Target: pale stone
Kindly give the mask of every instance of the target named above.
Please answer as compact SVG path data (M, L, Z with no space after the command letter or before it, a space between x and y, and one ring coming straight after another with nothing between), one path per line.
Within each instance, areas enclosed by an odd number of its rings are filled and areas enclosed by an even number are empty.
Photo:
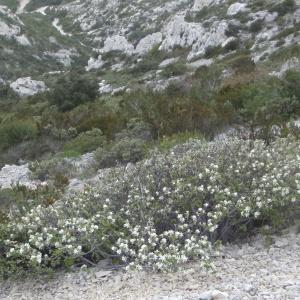
M104 47L101 50L102 53L104 53L112 51L121 51L125 53L130 55L133 54L134 50L134 46L130 43L127 40L124 36L116 35L107 38L104 43Z
M100 55L99 54L98 58L93 58L91 57L88 62L88 65L85 67L86 71L89 71L93 69L97 69L101 68L104 64L105 63L102 59L102 56Z
M47 88L44 82L42 81L40 81L32 80L31 77L26 77L24 78L20 78L10 84L10 86L14 91L15 92L21 96L31 96L40 92L43 92L47 90Z
M138 54L142 55L148 52L158 45L162 42L162 34L161 32L157 32L147 36L140 40L140 41L136 47L135 52Z
M227 14L228 16L232 16L238 14L238 13L246 11L247 5L246 3L242 3L236 2L238 3L233 3L228 9Z

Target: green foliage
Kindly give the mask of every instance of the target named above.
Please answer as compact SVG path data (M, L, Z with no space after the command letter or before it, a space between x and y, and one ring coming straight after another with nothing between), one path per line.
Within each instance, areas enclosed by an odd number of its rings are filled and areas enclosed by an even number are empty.
M169 78L174 76L178 76L182 75L187 71L187 67L185 63L181 62L178 62L167 66L162 70L161 75L162 77Z
M106 137L105 137L100 129L93 129L93 130L82 133L80 135L66 143L63 148L65 152L67 151L70 155L70 151L74 152L77 154L82 154L93 151L102 146L106 144Z
M32 162L30 165L30 169L32 172L32 177L33 179L37 179L43 182L48 180L53 181L57 178L58 180L64 176L68 178L69 177L75 172L75 169L71 162L66 159L58 158L51 158L51 159L39 161Z
M19 1L17 0L2 0L1 3L1 5L4 5L9 7L12 11L16 11L19 4Z
M294 97L293 96L298 100L300 106L300 84L299 86L300 78L300 72L295 70L288 70L286 74L284 80L285 80L286 88L290 97Z
M205 57L208 58L213 58L217 56L222 53L222 47L220 46L210 46L205 49Z
M207 265L214 246L220 242L228 242L251 233L258 226L269 224L276 226L279 220L290 218L299 205L298 197L299 191L299 141L290 137L277 139L268 146L262 141L232 139L227 141L206 143L202 140L193 140L186 144L172 148L169 153L156 153L146 160L131 166L106 170L105 176L98 182L97 186L77 195L62 197L53 205L37 203L33 208L13 210L8 222L0 225L0 276L7 276L23 271L54 269L60 267L68 268L72 265L93 264L106 257L112 256L131 269L144 267L162 271L170 271L192 259L199 259Z
M219 92L216 99L217 105L220 105L219 110L222 115L226 115L230 118L241 118L242 122L250 124L255 127L262 127L266 129L264 139L268 142L271 127L275 124L281 125L288 121L290 117L299 113L299 102L294 95L287 91L286 86L276 78L268 77L266 79L259 82L241 83L234 86L229 85L222 88Z
M279 16L283 16L289 13L293 12L296 6L296 4L294 0L285 0L277 4L270 9L271 12L277 12Z
M142 60L137 63L131 71L132 74L140 75L152 70L156 70L158 67L159 63L167 57L166 53L163 53L165 52L159 50L159 46L156 46L142 58Z
M170 136L163 137L159 142L158 145L158 149L163 152L166 151L168 151L177 145L180 145L186 143L190 140L196 139L199 140L203 139L204 140L203 136L198 132L179 132L181 133L174 134Z
M106 168L115 166L119 164L125 164L130 162L134 163L144 158L146 153L146 143L144 140L137 138L124 138L121 140L117 140L116 142L112 143L106 147L100 148L95 152L95 157L97 164L98 168Z
M90 78L86 75L81 75L75 71L71 71L70 73L58 80L52 90L48 94L48 98L51 104L56 104L61 111L67 111L72 109L79 105L90 101L94 101L97 95L98 88L98 84L95 80Z
M238 55L229 60L228 61L227 63L235 72L240 73L250 73L254 71L255 69L255 64L251 56L247 54L241 54L239 55Z
M257 33L261 31L263 27L264 23L265 22L261 19L257 19L257 20L251 23L250 26L250 31L253 33Z
M131 118L136 117L150 124L155 138L159 138L165 135L170 135L177 132L199 130L205 134L210 133L214 130L212 123L214 122L213 115L213 111L209 103L204 103L196 99L191 97L183 91L178 90L175 86L171 86L165 93L157 93L149 91L145 92L138 92L127 96L122 103L123 110L126 111Z
M4 150L21 142L34 139L37 138L39 132L37 126L35 122L31 120L14 120L10 121L4 122L0 124L0 150Z
M131 162L134 163L141 160L146 156L147 150L147 146L152 138L152 133L151 126L144 122L137 119L131 119L127 124L127 128L116 134L114 141L107 145L96 150L95 154L95 158L97 162L98 167L103 168L110 167L114 166L118 164L123 164Z

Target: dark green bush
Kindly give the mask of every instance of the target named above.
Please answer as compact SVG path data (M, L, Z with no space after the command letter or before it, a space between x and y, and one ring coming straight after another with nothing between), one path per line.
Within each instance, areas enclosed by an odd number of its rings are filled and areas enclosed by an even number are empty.
M185 63L181 62L177 62L177 63L166 66L161 73L162 77L169 78L174 76L178 76L182 75L187 71L187 67Z
M213 58L217 56L222 53L222 47L220 46L210 46L205 49L205 57L208 58Z
M95 153L96 164L100 168L106 168L115 166L118 164L125 164L130 162L134 163L144 158L146 153L146 143L144 140L137 138L125 138L121 140L117 140L106 147L102 147L97 149Z
M293 12L296 7L296 4L294 0L285 0L280 3L277 4L269 10L272 12L277 12L279 16L283 16L289 13Z
M255 21L250 24L250 31L254 33L256 33L262 30L264 22L263 20L259 19Z
M228 65L234 69L236 73L250 73L254 71L255 69L255 64L251 56L247 54L242 54L235 57L228 61Z
M24 141L31 140L35 139L38 135L39 132L37 126L35 122L31 120L13 120L11 121L5 122L1 124L0 125L0 149L3 150L15 145Z
M82 133L80 135L66 143L63 148L63 150L68 152L72 151L76 153L82 154L93 151L102 146L105 145L106 141L106 137L105 137L100 129L93 129L93 130Z
M76 72L72 71L65 76L58 80L52 90L48 94L48 98L50 103L55 105L62 111L66 111L70 110L79 105L87 102L95 100L98 92L98 84L96 80L90 78L86 75L82 75Z
M290 96L291 97L295 96L299 103L300 106L300 72L295 70L289 70L286 74L284 79L285 81L286 87Z

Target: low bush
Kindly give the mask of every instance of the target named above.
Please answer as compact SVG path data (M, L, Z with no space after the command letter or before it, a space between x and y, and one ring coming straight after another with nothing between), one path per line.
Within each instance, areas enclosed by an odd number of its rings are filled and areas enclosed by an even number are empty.
M106 147L97 149L95 152L95 157L98 168L106 168L115 166L119 164L125 164L130 162L134 163L144 158L146 151L146 142L138 138L125 138L112 143Z
M105 145L106 141L106 137L105 137L100 129L93 129L93 130L82 133L75 138L66 143L63 148L64 151L70 154L71 153L82 154L93 151L102 146Z
M161 74L162 77L169 78L171 77L183 75L187 70L187 65L182 62L177 62L177 63L166 66L162 71Z
M8 121L0 124L0 150L4 150L19 143L23 141L35 139L38 135L39 132L37 126L35 122L31 120L11 120L13 121Z
M242 236L258 225L278 223L299 205L300 181L299 140L289 137L284 139L277 139L268 146L262 141L232 139L225 142L214 142L192 141L187 144L174 148L166 154L153 154L151 158L132 166L108 170L95 189L87 190L82 194L62 198L51 205L39 205L26 211L13 211L8 222L0 225L0 273L5 276L17 271L48 268L67 267L75 263L92 265L104 257L114 257L132 269L144 267L164 271L171 270L191 259L199 258L208 267L214 246L220 241L228 241Z
M62 111L68 111L74 108L79 105L87 102L94 101L97 96L98 92L98 84L96 80L87 76L89 75L82 75L77 71L72 71L63 77L58 79L51 91L47 93L47 98L50 103L55 105Z
M285 0L277 4L270 9L271 12L277 12L279 16L283 16L287 14L293 12L296 7L296 4L294 0Z
M74 166L69 160L60 158L52 158L47 160L31 162L30 167L31 172L32 170L32 178L45 182L43 181L53 182L55 186L60 188L66 186L68 182L69 177L77 171Z
M263 27L264 21L262 19L258 19L256 20L250 24L250 31L253 33L257 33L261 31Z

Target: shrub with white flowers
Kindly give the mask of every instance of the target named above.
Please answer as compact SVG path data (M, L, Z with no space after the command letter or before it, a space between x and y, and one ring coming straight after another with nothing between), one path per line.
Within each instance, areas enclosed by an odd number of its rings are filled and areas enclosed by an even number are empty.
M190 260L198 258L208 265L216 243L220 241L228 241L240 236L243 230L249 230L260 224L272 221L274 216L278 216L299 205L300 193L300 141L291 137L277 139L268 146L262 141L232 139L226 141L206 142L195 140L174 148L167 154L153 153L150 159L122 168L110 169L99 184L74 197L66 197L48 206L41 204L25 212L16 210L11 213L9 222L1 225L0 261L16 262L23 268L29 268L33 266L48 267L77 264L93 264L107 256L117 259L129 268L139 268L144 267L163 271L167 271Z

